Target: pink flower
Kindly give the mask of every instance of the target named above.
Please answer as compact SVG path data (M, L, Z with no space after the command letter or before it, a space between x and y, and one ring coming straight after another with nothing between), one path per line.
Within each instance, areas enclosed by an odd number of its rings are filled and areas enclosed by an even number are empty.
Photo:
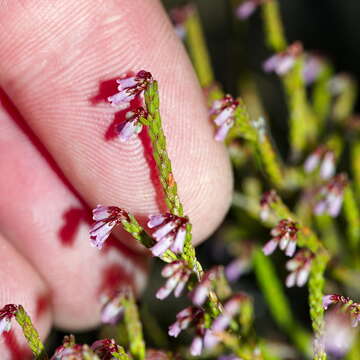
M122 301L121 301L124 295L124 292L120 292L111 298L105 297L103 301L104 304L101 310L101 319L102 323L109 324L115 324L120 321L123 315L124 310L122 305Z
M119 351L119 347L118 346L113 339L101 339L103 340L98 340L94 342L91 346L91 348L94 352L97 355L103 360L111 360L115 358L111 354Z
M186 35L186 29L185 25L188 18L194 14L195 9L193 5L191 4L187 4L185 5L180 7L176 7L170 10L170 17L174 25L175 31L179 38L184 39Z
M203 348L203 338L200 336L196 336L193 340L190 346L190 354L193 356L197 356L201 355Z
M251 259L243 257L245 258L240 258L234 259L231 263L226 266L225 270L225 274L229 282L233 282L239 279L241 275L248 272L250 268L250 260Z
M335 156L333 152L329 150L324 146L320 146L305 160L304 166L305 172L309 173L313 171L320 165L320 175L324 180L328 179L334 175L335 171Z
M204 310L194 307L188 307L177 314L176 318L176 322L171 325L168 332L170 336L177 337L181 331L186 329L192 322L195 326L196 335L192 342L190 346L190 351L191 355L195 356L199 356L203 350L204 344L204 337L208 329L205 328L204 319Z
M223 332L227 329L235 315L239 313L241 304L247 297L246 295L240 293L236 294L224 304L224 308L222 313L213 321L210 331L205 334L204 340L205 348L210 349L217 345L219 341L219 337L216 335Z
M264 193L260 201L260 217L262 221L266 221L269 217L271 208L271 204L276 202L279 199L277 194L275 190L271 190L269 191Z
M294 258L290 260L286 263L286 267L290 272L286 279L286 287L292 287L296 284L298 287L302 287L306 283L309 276L312 261L314 256L309 250L301 250L297 252Z
M263 68L265 72L275 72L278 76L284 75L291 70L295 63L296 58L301 54L303 50L301 42L296 42L291 45L284 51L276 54L267 59L263 64Z
M282 219L275 228L271 229L271 235L274 237L263 247L263 251L265 255L269 255L273 253L279 244L280 250L285 250L285 254L291 258L294 254L296 249L296 245L298 228L296 223L290 220L286 219Z
M156 297L161 300L165 298L174 290L174 297L179 297L181 294L191 274L191 270L186 266L185 262L178 260L166 265L162 271L162 276L168 278L166 284L159 289L156 294Z
M142 125L140 121L141 116L142 117L146 118L147 116L146 111L141 107L140 107L135 111L131 111L127 112L125 121L118 125L117 130L121 142L126 142L128 141L136 135L140 133L142 129Z
M140 96L147 87L153 80L151 73L144 70L140 70L135 76L127 77L123 77L117 81L118 85L118 90L119 92L112 96L108 97L108 101L114 106L128 107L131 101L135 99L135 97Z
M355 329L351 327L351 324L348 317L346 313L334 310L327 313L325 319L325 323L323 340L326 353L331 356L337 359L340 359L344 357L350 348L354 340L356 333Z
M185 329L189 326L191 322L195 322L200 320L203 316L204 313L201 309L194 307L191 306L186 308L180 312L176 315L176 320L173 324L169 326L169 330L168 332L169 336L176 337L180 334L181 331Z
M334 304L344 305L345 307L346 312L350 315L353 328L354 327L356 327L360 321L360 303L355 302L350 299L349 297L345 297L341 295L335 294L329 294L331 295L326 295L323 297L323 301L322 301L324 309L327 310L329 306L329 305Z
M4 332L9 332L11 329L11 319L14 318L18 309L17 305L11 304L6 304L0 311L0 335Z
M305 83L308 85L313 83L318 77L322 71L324 67L324 61L320 56L312 54L308 54L305 59L303 72Z
M222 141L225 139L228 132L234 124L234 117L233 117L235 110L239 104L238 101L234 100L231 95L227 95L222 99L218 100L214 101L214 102L210 110L210 115L214 117L213 121L216 125L218 127L215 136L215 141Z
M93 219L95 222L90 229L90 238L92 246L102 249L104 243L109 236L114 227L120 223L124 220L128 220L128 215L126 211L117 207L113 206L106 206L98 205L93 211Z
M51 360L82 360L84 359L83 355L85 350L83 346L78 344L74 344L72 345L62 345L58 347L55 351L54 355L51 358Z
M149 218L148 227L155 230L152 236L157 242L150 250L154 256L160 256L170 248L174 253L180 253L182 252L186 236L186 227L189 221L187 217L181 217L168 213L164 214L152 215Z
M203 305L203 304L207 298L212 287L213 282L220 276L221 267L218 266L211 269L204 274L200 282L199 283L189 295L194 305L199 306Z
M235 11L236 16L240 19L243 20L247 19L249 17L254 13L257 8L264 0L245 0L239 5Z
M330 216L335 217L339 214L342 206L344 190L347 184L347 176L344 174L340 174L333 177L329 182L321 188L319 193L321 198L316 204L314 208L314 214L319 215L327 212Z

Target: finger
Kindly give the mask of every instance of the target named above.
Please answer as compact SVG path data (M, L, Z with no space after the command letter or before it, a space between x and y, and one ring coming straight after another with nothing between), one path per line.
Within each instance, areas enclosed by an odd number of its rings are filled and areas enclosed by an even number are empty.
M127 0L115 1L85 0L58 2L40 0L14 1L2 3L0 10L0 22L2 30L0 34L0 81L21 112L49 150L74 186L93 205L99 203L122 206L138 215L145 215L159 211L156 192L141 141L136 139L130 143L122 144L115 140L106 142L104 137L114 115L114 109L107 104L94 105L90 100L97 94L99 85L102 81L116 78L122 72L144 68L151 71L160 84L161 109L175 176L178 182L180 195L193 224L195 240L201 240L210 234L221 220L230 203L231 181L229 165L224 148L213 141L213 130L209 124L202 94L182 46L176 37L158 1Z
M0 308L8 304L22 305L31 317L34 325L43 339L49 331L51 324L51 309L48 301L49 297L48 290L42 280L36 272L20 254L6 241L4 237L0 234L0 264L1 269L0 294ZM1 359L5 360L20 359L26 359L30 354L20 327L17 325L15 320L12 320L12 330L8 333L4 332L0 338L0 347Z
M46 155L41 153L4 110L0 108L0 161L2 170L0 174L0 227L7 237L36 269L41 275L48 285L56 325L63 328L80 329L98 325L102 297L111 295L125 285L133 285L138 291L144 286L145 258L136 254L122 246L108 246L101 252L91 247L88 238L90 210L71 192L47 160ZM3 103L9 110L9 105L4 98ZM0 272L3 266L0 261ZM16 117L16 111L11 112Z

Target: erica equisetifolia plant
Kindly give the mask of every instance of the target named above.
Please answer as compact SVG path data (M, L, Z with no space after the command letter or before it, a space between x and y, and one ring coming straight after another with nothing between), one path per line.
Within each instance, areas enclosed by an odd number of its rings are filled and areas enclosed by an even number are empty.
M225 142L233 165L236 182L231 213L219 234L232 258L228 265L203 269L192 243L191 220L184 211L170 159L160 113L159 92L161 88L150 71L135 69L132 74L122 75L117 81L117 92L107 99L111 105L126 112L125 120L116 127L118 141L126 143L146 130L151 142L151 150L166 206L163 213L149 214L145 222L116 204L99 204L92 212L94 222L90 229L90 244L101 250L114 228L121 227L164 264L161 273L165 283L154 294L160 301L170 296L187 298L189 302L177 313L166 315L173 320L166 333L173 339L185 331L191 334L186 345L168 346L154 350L146 346L144 328L149 328L163 336L156 318L139 312L133 289L127 286L104 300L101 316L103 323L115 325L117 342L111 338L97 340L91 345L78 345L73 336L66 337L52 357L48 356L30 319L21 305L7 305L0 310L0 332L9 332L13 317L18 322L36 359L138 359L184 359L195 357L210 359L310 359L323 360L333 357L355 360L360 358L360 338L357 330L360 319L360 305L355 299L360 296L360 215L360 149L359 119L353 115L356 86L349 75L335 74L329 60L306 51L300 42L288 44L284 34L277 0L246 0L234 3L234 17L243 22L256 11L261 11L267 45L272 53L263 63L263 71L278 75L286 96L289 118L289 143L291 155L286 162L281 158L272 138L259 93L250 79L250 86L240 85L240 96L225 94L215 81L196 8L192 5L174 9L171 13L177 34L183 39L193 62L209 108L209 120L214 126L214 141ZM254 273L260 291L279 333L285 334L281 342L258 331L256 320L257 309L253 296L246 292L236 290L244 274ZM305 292L291 293L284 289L307 286L308 301L289 302L288 294L304 296ZM312 330L295 314L295 304L302 314L309 312ZM279 256L282 269L272 261L278 248L283 251ZM268 238L264 239L260 231L267 228ZM339 166L346 156L349 167ZM354 299L347 296L348 291Z

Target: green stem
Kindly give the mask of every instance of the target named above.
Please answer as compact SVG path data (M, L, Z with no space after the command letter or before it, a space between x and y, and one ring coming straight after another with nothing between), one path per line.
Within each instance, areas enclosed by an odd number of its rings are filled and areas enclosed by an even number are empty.
M324 276L325 269L329 259L327 254L320 252L315 256L312 262L312 266L308 285L309 291L310 316L312 321L312 325L315 336L314 343L314 360L326 360L326 355L322 341L323 334L324 330L324 311L322 303L322 299L324 295L323 290L325 281Z
M214 75L212 69L211 63L204 36L199 15L197 9L194 7L193 11L188 17L185 24L186 32L186 42L191 59L199 80L201 86L204 88L208 87L214 83Z
M146 351L145 348L145 343L143 338L143 334L142 327L138 310L133 294L129 291L122 299L121 302L124 309L124 320L127 331L129 342L130 352L134 360L144 360Z
M350 249L354 252L354 256L356 256L357 263L360 260L358 252L360 248L360 212L352 186L351 182L347 186L344 192L344 215L347 222L347 232L349 240Z
M265 35L267 44L273 51L278 52L284 50L287 46L287 42L285 38L283 27L281 19L279 5L277 0L268 0L263 3L262 8L262 14L264 23L265 31Z
M21 327L24 335L31 350L36 360L47 360L48 358L44 346L41 341L38 333L36 329L35 329L29 316L21 305L19 305L15 316L16 320Z
M253 262L255 274L259 285L264 295L273 318L281 330L285 332L291 339L298 349L307 356L309 356L310 342L310 336L296 321L293 316L290 306L285 295L282 283L278 278L274 267L270 259L264 255L261 249L256 249L253 254Z

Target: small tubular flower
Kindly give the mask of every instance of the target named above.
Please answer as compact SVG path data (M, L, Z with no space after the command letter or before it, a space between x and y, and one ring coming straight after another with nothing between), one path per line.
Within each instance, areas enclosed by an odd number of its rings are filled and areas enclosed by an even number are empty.
M319 76L323 70L324 68L324 60L321 56L314 54L306 54L304 65L303 73L305 84L308 85L312 84Z
M315 170L320 165L320 176L325 180L329 179L334 175L335 171L335 157L334 153L325 146L320 146L307 158L304 164L304 168L305 172L309 173Z
M103 304L101 311L101 319L102 323L109 324L115 324L120 321L123 315L124 309L122 305L121 300L124 295L123 292L119 292L114 296L110 298L106 297L105 296L102 300Z
M271 190L269 191L264 193L260 201L260 217L262 221L266 221L269 217L271 208L271 204L277 201L279 198L275 190Z
M267 242L263 248L264 255L269 255L273 253L279 244L280 250L285 250L285 254L291 258L294 254L296 249L296 245L298 228L296 223L290 220L286 219L281 219L278 225L271 230L271 235L274 237L268 242Z
M262 3L267 0L245 0L236 8L235 13L235 14L239 19L244 20L250 17L256 10L260 5Z
M108 206L99 205L92 211L94 223L91 227L89 232L92 246L96 247L100 250L103 246L105 241L106 241L114 227L123 221L128 219L128 213L124 210L114 206Z
M217 125L217 130L215 136L215 141L223 141L226 137L229 131L234 124L234 114L235 110L239 104L238 101L234 100L231 95L226 95L225 97L219 100L215 100L210 110L210 114L213 118L213 122Z
M336 294L331 294L329 295L325 295L322 300L323 306L323 307L326 311L331 304L336 304L343 305L345 308L346 312L350 315L352 327L356 327L360 321L360 303L355 302L348 297Z
M238 258L234 259L231 263L226 266L225 271L226 278L230 281L228 282L233 282L237 281L240 277L241 276L246 273L250 270L251 264L250 258L246 258L244 257L242 258Z
M140 118L142 117L147 118L147 113L141 106L134 111L128 111L126 115L126 120L121 123L117 126L117 131L119 135L119 140L122 142L126 142L128 141L136 135L140 133L142 129L142 123L140 122Z
M97 355L93 353L91 349L86 345L72 344L65 344L60 346L56 349L54 354L51 358L51 360L97 360L99 359Z
M161 215L163 214L153 215L149 216L148 227L155 230L151 236L158 242L150 249L154 256L160 256L170 249L175 253L182 253L186 235L186 227L189 222L188 217L181 217L168 213Z
M166 284L159 289L156 294L156 297L161 300L169 296L172 291L174 291L174 296L178 298L181 294L191 274L191 270L186 266L185 262L178 260L166 265L163 269L161 273L163 277L168 278Z
M356 334L356 330L352 327L348 317L346 313L339 311L334 310L327 312L325 319L325 323L323 341L326 353L332 358L337 359L342 359L350 349L354 341Z
M307 281L310 273L311 265L314 255L308 250L304 249L297 252L293 259L289 260L286 264L287 269L290 273L286 279L286 287L292 287L296 285L301 288Z
M211 328L205 335L204 342L205 348L210 349L217 345L219 341L219 337L216 335L223 332L227 329L235 315L239 313L241 307L241 303L248 297L240 292L232 297L224 304L224 308L222 313L213 321Z
M144 70L140 70L136 75L129 77L123 77L117 80L118 86L118 93L109 97L108 96L108 101L114 106L120 106L121 108L125 108L129 106L131 101L135 99L137 96L141 96L143 92L147 87L153 80L151 73Z
M212 287L213 282L220 276L221 267L218 266L213 268L206 272L205 273L202 278L198 285L195 287L189 295L191 299L193 304L197 306L201 306L206 300Z
M95 354L99 356L101 360L113 360L114 358L111 353L115 353L119 351L119 346L115 343L114 339L101 339L103 340L98 340L94 342L91 346L92 352L93 350Z
M9 332L11 329L11 322L12 318L14 318L18 309L17 305L11 304L6 304L0 311L0 335L5 332Z
M190 306L179 312L176 316L176 320L173 324L169 326L169 330L168 332L169 336L176 337L180 334L181 331L189 327L190 323L194 321L195 322L201 318L202 318L204 313L201 309L194 307Z
M267 59L263 64L264 71L269 73L274 72L280 76L284 75L290 71L293 67L295 63L297 57L301 54L303 50L301 42L296 42L291 45L284 51L276 54Z
M327 212L330 216L335 217L339 214L342 206L344 190L347 184L347 178L346 174L340 174L335 176L325 185L321 188L319 194L321 199L317 202L314 208L314 214L319 215Z
M185 329L192 323L194 324L195 328L196 335L193 340L190 346L190 351L191 355L196 356L200 355L204 347L204 338L207 331L210 331L205 328L204 319L204 312L202 309L195 307L188 307L177 314L175 323L172 324L169 328L169 332L168 332L170 336L177 337L181 331Z

